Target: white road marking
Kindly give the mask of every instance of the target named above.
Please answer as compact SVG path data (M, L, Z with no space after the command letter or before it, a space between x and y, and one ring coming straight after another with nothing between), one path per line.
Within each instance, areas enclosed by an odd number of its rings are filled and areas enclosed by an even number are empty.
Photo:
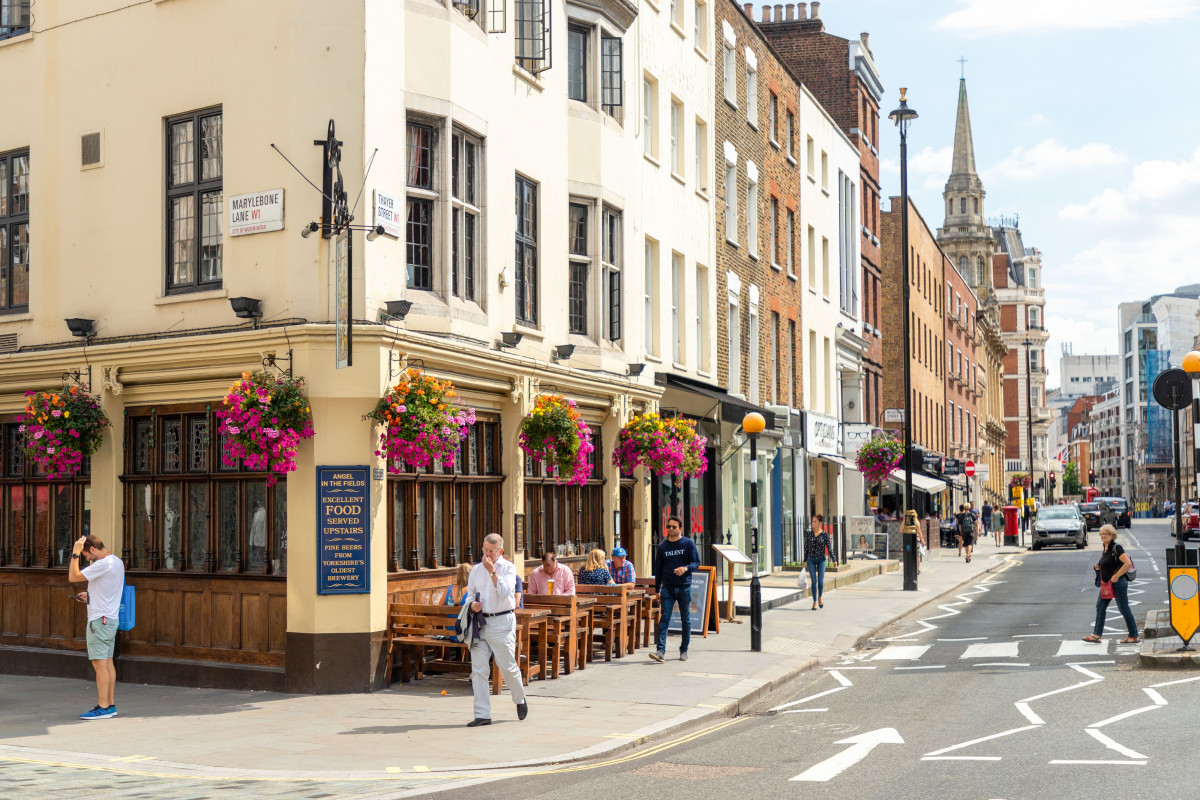
M998 643L969 645L959 659L984 658L1014 658L1018 656L1019 642L1002 642Z
M1111 723L1149 711L1156 710L1163 707L1165 702L1161 704L1157 703L1154 705L1142 707L1125 712L1096 723L1087 726L1088 729L1097 729Z
M877 668L873 666L838 666L834 667L825 667L826 672L856 670L874 670Z
M894 667L894 670L917 670L940 669L944 669L946 665L920 665L916 666L900 666Z
M942 642L954 642L977 641L985 641L987 637L971 637L967 638L939 638L935 641Z
M810 713L827 712L829 708L809 708L805 709L792 709L781 712L785 714L796 713Z
M1103 639L1099 642L1088 642L1080 640L1063 640L1060 645L1055 657L1097 655L1108 655L1109 639Z
M1030 663L1008 662L981 662L971 665L975 667L1029 667Z
M1047 763L1054 765L1146 765L1148 761L1129 761L1107 760L1052 760Z
M1150 688L1144 688L1143 691L1154 700L1156 705L1167 705L1167 702L1165 698L1155 690Z
M1041 637L1043 638L1052 637L1056 638L1061 636L1061 634L1053 633L1040 633L1036 634L1030 634L1014 635L1013 638L1037 638Z
M957 761L1000 761L1001 757L964 756L963 756L926 756L921 759L934 761L938 760Z
M1035 724L1005 731L954 745L928 753L922 760L924 760L986 741L1033 729L1041 726Z
M840 740L834 744L851 744L849 748L811 767L789 780L794 781L826 782L865 758L879 744L903 744L904 741L895 728L882 728Z
M931 645L918 645L916 646L890 646L873 656L871 660L917 660L933 646Z
M1188 683L1200 680L1200 677L1193 677L1191 678L1183 679L1155 684L1154 684L1149 687L1154 689L1181 684Z
M837 670L833 670L828 673L832 677L843 687L849 687L853 685L851 681L837 671Z
M848 687L840 686L807 697L785 703L769 709L771 711L777 711L821 697L841 691Z

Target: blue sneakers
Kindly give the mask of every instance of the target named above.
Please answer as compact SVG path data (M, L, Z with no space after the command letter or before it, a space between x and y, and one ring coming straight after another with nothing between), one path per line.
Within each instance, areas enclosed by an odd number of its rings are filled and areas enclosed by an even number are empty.
M79 715L79 718L85 720L94 720L115 717L118 713L115 704L107 708L103 708L97 705L91 710Z

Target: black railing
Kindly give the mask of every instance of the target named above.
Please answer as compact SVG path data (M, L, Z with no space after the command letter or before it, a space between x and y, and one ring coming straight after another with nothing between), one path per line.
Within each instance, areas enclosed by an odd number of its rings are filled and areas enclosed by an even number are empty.
M31 0L0 0L0 39L11 38L29 32L31 21Z

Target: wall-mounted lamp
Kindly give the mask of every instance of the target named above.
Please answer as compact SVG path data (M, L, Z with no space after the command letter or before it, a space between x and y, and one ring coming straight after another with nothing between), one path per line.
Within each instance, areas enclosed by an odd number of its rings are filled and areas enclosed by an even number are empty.
M502 347L515 347L523 338L523 334L519 332L508 331L506 332L501 332L501 340L498 344Z
M368 231L365 237L367 241L375 241L379 236L384 235L385 231L384 227L381 225L376 225Z
M555 359L560 360L565 360L571 358L575 349L575 345L571 344L566 344L564 345L559 345L554 347L553 354Z
M64 320L73 336L89 338L94 334L94 320L83 318L69 318Z
M261 303L259 299L241 296L229 298L232 309L238 318L256 320L262 316Z
M631 376L637 376L641 375L645 368L645 363L641 362L628 364L628 374Z
M412 301L404 300L398 301L385 301L386 315L402 321L411 310L413 305Z
M301 229L301 234L302 238L308 238L320 229L319 223L315 222L310 222Z

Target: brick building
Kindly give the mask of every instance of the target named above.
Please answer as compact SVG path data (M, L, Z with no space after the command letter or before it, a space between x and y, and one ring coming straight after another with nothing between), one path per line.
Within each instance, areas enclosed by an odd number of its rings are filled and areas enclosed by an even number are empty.
M903 369L906 356L903 338L903 319L898 312L883 316L883 338L892 344L884 350L883 404L885 408L904 408L910 416L914 456L919 446L928 458L940 460L948 451L948 419L946 403L947 349L944 316L947 302L946 279L953 268L938 246L934 235L910 198L908 227L910 251L910 345L909 349L911 402L905 402L903 387ZM883 306L897 310L904 309L902 289L901 197L890 197L890 208L881 214ZM941 481L915 480L913 486L939 493L944 486ZM883 504L899 511L901 506L885 498ZM918 509L930 507L914 494ZM893 424L898 436L901 429Z
M979 412L981 391L979 351L981 347L982 334L978 326L978 301L967 281L947 254L943 261L945 296L944 330L946 367L945 372L946 434L948 466L951 458L959 462L974 461L981 457ZM964 502L978 500L968 479L961 472L961 463L945 470L952 490L951 502L954 507Z

